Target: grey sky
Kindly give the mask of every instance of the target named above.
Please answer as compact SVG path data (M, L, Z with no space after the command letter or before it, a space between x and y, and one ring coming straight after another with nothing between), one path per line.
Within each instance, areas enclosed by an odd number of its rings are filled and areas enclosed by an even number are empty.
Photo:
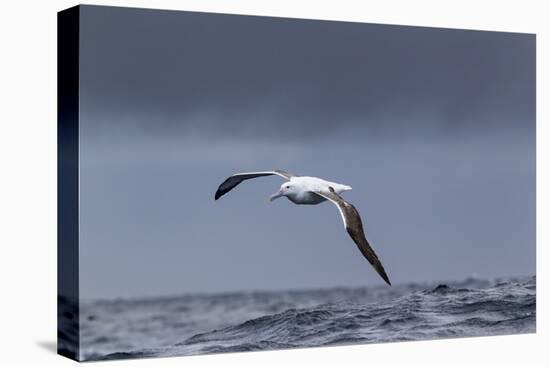
M262 178L242 185L216 203L212 198L218 184L235 171L281 168L300 174L319 176L355 187L344 196L361 211L368 236L394 283L464 278L472 274L492 277L535 273L535 35L161 11L86 6L82 8L81 35L81 219L81 294L82 298L138 296L207 291L368 285L382 283L344 231L337 209L328 203L312 207L296 206L284 200L268 203L267 198L282 182L277 178Z

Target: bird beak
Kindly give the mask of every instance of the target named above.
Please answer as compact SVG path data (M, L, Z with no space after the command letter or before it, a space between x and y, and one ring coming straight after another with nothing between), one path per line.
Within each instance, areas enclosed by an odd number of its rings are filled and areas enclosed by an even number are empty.
M270 202L280 197L284 196L282 192L281 191L280 189L279 191L278 191L269 197L269 200Z

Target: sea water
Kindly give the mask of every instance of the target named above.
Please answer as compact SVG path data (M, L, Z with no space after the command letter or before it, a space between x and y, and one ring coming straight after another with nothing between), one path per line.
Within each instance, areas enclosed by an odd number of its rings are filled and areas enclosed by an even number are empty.
M372 343L525 333L535 333L536 315L536 277L505 279L472 279L441 284L414 284L357 288L340 288L305 290L237 292L232 293L183 295L177 297L107 300L80 303L80 355L83 360L92 360L183 355L333 345Z

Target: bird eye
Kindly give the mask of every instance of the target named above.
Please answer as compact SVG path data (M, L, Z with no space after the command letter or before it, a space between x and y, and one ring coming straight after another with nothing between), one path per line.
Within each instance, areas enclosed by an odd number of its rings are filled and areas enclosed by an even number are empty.
M286 186L286 189L289 189L290 187L291 186Z

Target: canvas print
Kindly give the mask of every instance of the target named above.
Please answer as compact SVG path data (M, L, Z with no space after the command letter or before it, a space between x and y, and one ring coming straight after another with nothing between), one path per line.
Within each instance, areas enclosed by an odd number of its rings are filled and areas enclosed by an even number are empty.
M527 333L536 332L535 203L535 34L529 34L97 6L78 6L58 13L58 150L59 265L58 353L80 361L250 351Z

